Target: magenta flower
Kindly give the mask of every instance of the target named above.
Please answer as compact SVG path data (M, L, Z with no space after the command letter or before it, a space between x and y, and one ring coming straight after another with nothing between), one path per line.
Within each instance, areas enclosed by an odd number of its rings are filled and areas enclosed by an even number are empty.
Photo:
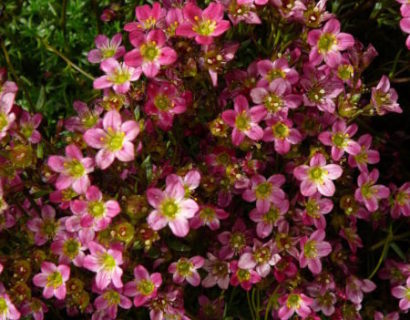
M0 312L0 319L2 320L6 320L10 319L11 320L15 320L20 319L21 314L20 313L13 303L9 296L5 293L0 293L0 307L1 305Z
M193 286L197 286L200 284L201 280L200 276L197 270L203 266L205 259L199 256L195 256L189 259L185 258L181 258L176 262L171 263L168 268L168 272L173 275L173 281L178 284L182 284L186 280L189 284Z
M82 133L89 129L90 129L97 125L101 122L100 115L103 111L102 107L96 106L92 109L89 108L85 102L79 101L74 101L73 106L74 110L77 112L78 116L74 116L69 118L65 121L65 126L68 130L73 131L77 131Z
M127 283L124 287L124 294L131 297L134 297L134 305L137 307L141 306L145 304L150 300L156 297L158 288L162 285L162 278L160 273L154 273L150 275L143 265L139 265L134 268L134 272L135 280Z
M229 18L234 25L238 24L242 21L247 24L261 24L261 21L256 12L256 8L254 4L254 0L224 0L220 2L225 6Z
M276 174L278 175L273 175L267 179L261 175L256 175L251 178L251 188L246 190L242 193L242 197L245 201L250 202L256 201L256 207L260 213L267 213L272 203L276 204L281 202L286 198L284 191L280 188L286 181L284 175Z
M160 70L161 65L169 65L175 62L177 58L177 54L172 48L165 46L166 42L166 37L163 31L159 30L152 30L146 35L139 32L130 35L130 42L136 48L126 53L124 60L127 66L133 67L142 68L142 71L147 77L152 78L156 77Z
M342 168L338 165L334 164L330 164L326 165L326 159L322 154L318 153L311 158L309 165L302 165L295 168L293 172L295 178L301 181L300 190L303 196L311 196L318 192L325 196L332 196L335 192L335 188L334 184L332 180L338 179L343 173Z
M274 114L276 115L280 112L286 115L289 109L295 109L301 104L302 100L301 96L296 94L289 93L288 87L286 83L283 79L276 79L270 83L268 88L262 87L257 87L251 90L250 95L253 102L257 104L256 108L257 107L262 107L266 108L268 114Z
M347 126L344 120L339 120L334 123L332 127L332 131L323 132L319 134L318 138L323 144L327 146L331 146L331 156L334 161L339 161L342 157L345 152L353 156L358 154L361 150L361 146L355 141L350 138L358 131L358 125L354 124Z
M220 220L228 219L229 213L217 207L209 205L205 205L200 207L199 211L197 213L190 221L190 228L197 229L202 226L208 226L212 231L219 229L220 225Z
M363 293L367 293L372 291L376 289L376 285L371 281L367 279L362 280L354 276L349 276L346 281L346 291L345 289L346 296L350 301L356 304L360 304L362 302L363 298Z
M30 315L31 315L34 320L43 320L44 318L44 313L48 313L48 309L44 302L43 302L39 299L35 298L31 298L30 302L26 300L22 305L20 309L22 315L26 317Z
M399 104L397 103L398 97L396 90L390 87L390 82L388 76L383 76L377 86L372 88L371 101L372 106L376 109L376 111L379 115L383 115L387 113L387 112L391 112L402 113L402 110Z
M195 38L196 43L203 45L210 45L213 41L213 37L217 37L221 35L229 29L230 25L229 21L223 20L224 8L222 4L213 2L203 11L193 3L187 3L183 9L183 14L186 21L176 29L176 35L191 38Z
M128 32L138 32L146 30L154 29L156 27L162 27L164 18L166 14L166 10L161 7L160 3L154 2L152 5L152 7L147 4L141 6L137 6L135 10L135 14L138 22L134 22L128 23L124 26L124 30Z
M33 278L33 283L39 287L43 287L43 296L48 299L54 296L58 299L61 300L65 299L66 295L66 282L70 277L70 268L66 265L62 264L57 266L50 262L44 261L41 265L41 274L36 274Z
M101 245L93 241L92 241L87 244L91 254L86 256L83 261L83 267L91 271L96 272L95 283L100 290L104 290L111 282L115 288L121 288L123 285L121 278L123 271L120 267L123 262L122 256L122 252L118 250L114 249L106 249Z
M403 18L400 21L400 26L401 30L407 34L410 34L410 3L406 0L396 0L400 3L402 3L400 10ZM406 40L406 45L409 50L410 50L410 35L409 35Z
M125 93L129 91L130 87L130 82L135 81L139 79L141 74L141 68L136 69L128 66L122 63L121 64L113 58L109 58L101 62L100 68L107 74L94 80L93 87L94 85L94 89L104 89L112 87L116 93Z
M354 38L349 34L340 32L340 22L336 19L330 19L324 26L322 30L313 30L309 32L307 41L312 47L309 57L309 62L314 65L318 65L324 60L329 67L333 68L339 65L342 59L340 51L343 51L354 46Z
M255 271L251 269L243 269L238 266L238 261L234 260L229 263L230 269L230 270L232 274L230 281L231 285L236 287L236 286L240 285L244 290L249 291L252 289L253 284L255 284L261 281L261 276Z
M94 171L94 163L93 159L88 157L84 158L80 149L75 144L70 144L65 149L66 156L50 156L48 160L48 166L54 171L59 173L56 183L56 188L59 190L64 190L71 187L76 193L81 194L85 193L90 185L88 174Z
M219 257L223 259L229 260L235 255L239 255L245 250L247 245L251 239L251 231L247 229L245 224L243 220L239 218L240 219L236 219L231 231L224 231L217 236L218 241L222 244L222 246L219 252Z
M391 213L393 218L397 218L401 216L402 214L405 218L410 216L410 182L405 182L400 188L395 191L393 198L393 203L391 209Z
M94 305L97 311L98 312L102 312L106 315L111 319L116 319L117 317L118 305L123 309L129 309L132 307L132 303L130 299L123 295L121 289L116 289L108 288L99 296L94 300Z
M380 160L379 152L376 150L370 149L372 142L372 136L369 134L364 134L358 140L358 144L362 147L359 153L355 155L349 155L348 161L349 165L353 168L358 167L360 171L367 171L367 164L377 164Z
M244 96L240 95L234 99L234 110L227 110L222 113L222 118L224 122L228 125L233 128L232 135L232 143L237 146L239 146L246 136L255 141L261 140L263 136L263 130L258 124L266 115L265 107L261 106L254 107L249 110L249 105L247 100Z
M281 258L280 255L275 252L276 250L273 240L271 240L266 243L262 243L256 239L254 239L254 244L252 249L248 251L243 253L240 257L238 263L239 268L248 270L256 268L256 272L263 278L267 277L271 271L271 267L277 264Z
M301 250L299 258L300 267L304 268L307 266L313 274L319 274L322 270L322 264L320 258L324 257L330 254L332 248L329 242L323 241L325 237L325 231L321 229L313 232L309 238L306 236L302 237L300 241L300 246Z
M62 228L60 221L56 221L55 218L56 213L54 208L49 205L44 205L41 210L41 217L36 217L32 219L27 222L27 226L29 230L35 233L34 240L36 245L40 246L44 244L49 240L52 240L55 236Z
M104 35L98 35L95 40L96 49L91 50L88 54L88 61L92 63L99 63L109 58L113 58L117 60L124 55L126 50L124 46L121 46L122 36L119 32L110 39Z
M181 92L172 84L168 82L152 82L148 84L147 93L147 101L144 106L144 110L147 114L152 116L156 119L158 119L158 126L164 130L169 130L172 128L174 116L185 112L192 99L192 95L189 91Z
M316 228L321 229L325 229L326 225L326 220L324 215L332 211L333 207L333 203L331 199L321 198L319 193L317 193L307 199L304 204L304 209L302 212L302 220L305 225L311 225L313 224Z
M23 110L23 111L20 117L20 131L25 138L32 144L36 144L40 142L42 137L41 136L40 131L36 130L39 126L42 120L42 115L37 113L32 116L27 112Z
M263 141L268 142L273 141L275 150L278 154L285 154L289 152L292 145L299 144L302 140L302 136L300 132L296 129L292 128L293 124L291 120L287 119L281 119L276 117L272 117L266 121L267 126L264 133Z
M374 169L369 173L365 171L360 174L358 178L358 187L355 192L355 199L359 202L365 205L366 209L371 212L377 211L379 205L378 203L380 199L387 199L390 194L390 190L386 186L380 185L375 184L379 177L379 171L376 169Z
M121 210L119 205L117 201L113 200L103 201L103 195L99 189L95 186L90 186L85 195L87 200L74 200L70 203L70 207L73 213L82 217L80 222L82 227L91 228L96 231L100 231L106 229L110 224L112 219L119 214Z
M204 265L204 269L209 273L203 280L201 285L205 288L209 288L217 285L224 290L228 289L230 280L229 276L230 272L229 263L221 259L219 259L210 253L207 254L208 259L205 260Z
M392 288L391 290L391 294L395 297L399 299L400 299L399 304L400 309L402 310L406 310L410 309L410 277L408 277L406 281L406 286L400 285Z
M293 292L285 295L282 295L279 299L279 304L281 307L279 308L278 315L281 320L286 320L290 318L295 313L303 319L307 317L311 312L310 306L313 304L313 299L309 297L302 293Z
M147 199L150 205L155 208L149 215L147 219L148 223L152 229L159 230L168 225L175 236L179 237L185 237L189 231L189 224L188 219L193 217L199 208L197 204L194 200L185 198L185 190L183 184L177 179L167 179L165 191L155 188L151 188L147 190Z
M5 83L0 85L0 139L6 136L8 130L15 120L16 117L14 113L11 112L14 102L17 90L17 87L14 82L6 81Z
M66 232L61 232L55 237L54 241L51 245L50 248L53 253L59 256L59 263L67 264L68 266L71 262L78 267L82 267L84 257L85 257L84 251L86 250L86 240L83 236L78 237L73 235Z
M257 86L260 87L266 87L276 79L283 79L288 88L290 87L298 82L299 78L297 71L293 68L289 68L288 62L286 58L280 58L274 61L266 60L262 60L257 63L257 68L259 75L263 78L258 81Z
M83 138L88 145L99 150L96 156L96 163L103 170L109 167L113 162L116 157L119 161L128 162L134 160L134 146L132 142L138 135L140 131L138 123L132 120L122 122L121 116L118 111L113 110L106 113L103 119L103 129L99 128L90 129L85 132Z

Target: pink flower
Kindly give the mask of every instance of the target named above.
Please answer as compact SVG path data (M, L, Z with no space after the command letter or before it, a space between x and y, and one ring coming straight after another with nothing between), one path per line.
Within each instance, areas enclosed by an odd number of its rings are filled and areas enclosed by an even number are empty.
M325 237L325 231L321 229L313 232L309 238L306 236L300 239L300 244L301 252L299 258L300 267L305 268L307 265L309 269L313 274L319 274L322 270L322 264L320 258L324 257L330 254L332 248L329 242L323 241Z
M342 57L340 52L352 47L354 44L354 38L350 34L342 33L340 31L340 22L335 19L330 19L324 26L322 30L313 30L309 32L307 41L312 47L309 57L309 62L314 65L318 65L324 60L329 67L333 68L340 64Z
M360 171L367 171L367 164L377 164L380 160L379 152L376 150L370 149L372 142L372 136L369 134L363 134L358 140L358 142L361 147L361 149L359 153L355 155L349 155L348 161L349 165L353 168L358 167Z
M134 305L137 307L141 306L145 304L150 300L156 297L158 288L162 285L162 278L160 273L154 273L150 275L143 265L139 265L134 268L134 272L135 280L127 283L124 287L124 294L131 297L134 297Z
M251 189L248 189L243 192L242 197L245 201L250 202L254 202L256 199L256 207L260 213L264 213L268 212L271 204L272 203L276 204L281 202L286 197L284 191L280 188L285 182L285 176L278 174L277 175L273 175L267 179L261 175L256 175L251 178Z
M122 63L121 64L113 58L109 58L101 62L100 68L107 74L94 80L93 87L94 85L94 89L104 89L112 87L116 93L125 93L129 91L130 87L130 82L135 81L139 79L141 74L141 68L136 69L128 66Z
M195 38L195 40L198 44L207 45L211 44L213 41L213 37L219 36L229 29L230 25L229 21L223 19L224 9L222 4L213 2L203 11L193 3L186 4L183 11L185 22L176 29L176 35L191 38Z
M166 10L161 7L160 3L155 2L152 4L152 8L147 4L141 6L137 6L135 10L135 14L138 22L133 22L125 24L124 30L128 32L136 32L153 29L156 27L162 27L164 18L166 14Z
M401 215L408 217L410 216L410 182L405 182L400 188L395 191L393 198L393 202L391 210L391 213L393 218L397 218Z
M286 58L280 58L274 61L266 60L262 60L257 63L257 68L259 75L263 78L258 81L257 86L260 87L266 87L276 79L283 79L288 88L290 87L298 82L299 78L297 71L293 68L289 68L288 62Z
M209 273L203 280L201 285L205 288L209 288L217 285L224 290L228 289L230 280L229 275L230 271L228 262L219 259L210 253L207 254L208 259L205 260L204 265L204 269Z
M80 239L72 234L65 232L60 232L56 237L50 248L53 253L59 256L59 263L70 265L71 260L76 267L82 267L84 257L85 257L84 251L86 250L86 239L80 236Z
M31 315L34 320L43 320L44 318L44 313L48 313L48 309L44 302L43 302L39 299L35 298L31 298L30 302L26 300L22 305L20 309L21 312L23 316L27 317L27 316Z
M218 241L222 244L222 246L219 252L219 257L223 259L229 260L235 255L240 255L245 249L247 245L251 239L251 231L247 230L246 226L244 222L241 218L237 218L233 226L231 231L225 231L221 233L217 236Z
M199 211L197 213L190 221L190 228L197 229L202 226L208 226L212 231L219 229L220 225L220 220L228 219L229 213L217 207L209 205L205 205L200 207Z
M286 83L283 79L276 79L270 83L268 88L262 87L257 87L251 90L250 95L253 102L257 104L256 108L257 107L262 107L266 108L268 114L276 114L274 115L283 114L286 116L289 109L295 109L301 104L302 100L301 96L296 94L289 93L288 87Z
M121 288L123 285L121 278L123 271L120 267L123 262L122 256L122 252L118 250L114 249L106 249L101 245L93 241L92 241L87 244L91 254L85 257L83 263L83 267L91 271L96 272L95 282L97 287L101 290L105 290L111 282L116 288Z
M73 106L74 110L77 112L78 116L74 116L69 118L65 121L65 126L68 130L73 131L77 131L82 133L89 129L90 129L97 125L101 122L100 115L104 110L99 106L95 106L94 109L90 109L87 104L81 101L74 101Z
M289 202L286 198L276 203L271 205L269 209L266 213L260 212L257 208L253 209L250 213L250 219L258 224L256 226L256 231L257 235L261 238L265 238L269 236L272 232L274 226L278 227L279 231L284 232L288 225L285 218L285 214L288 212L289 206Z
M170 130L172 127L174 116L185 112L190 101L191 103L192 95L189 91L181 92L172 84L168 82L150 82L146 92L148 99L144 106L144 110L147 114L155 117L158 121L158 126L164 130Z
M66 282L70 277L70 268L66 265L62 264L57 266L50 262L44 261L41 265L41 274L36 274L33 278L33 282L36 286L40 287L44 287L43 292L43 296L48 299L54 296L58 299L61 300L65 299L66 295Z
M313 300L304 294L296 292L289 293L291 294L282 295L279 299L279 304L281 307L279 308L278 315L281 320L286 320L290 318L295 312L303 319L307 317L311 312L310 306L313 304Z
M332 131L328 131L320 133L318 138L324 145L333 147L331 149L332 160L339 161L342 157L345 152L351 155L356 155L362 150L359 144L350 138L358 131L358 125L354 124L347 126L344 120L337 120L332 127Z
M301 181L300 190L303 196L310 196L314 195L317 191L325 196L332 196L335 192L335 187L332 181L338 179L342 174L342 168L338 165L334 164L330 164L326 165L326 159L322 154L318 153L311 158L309 165L302 165L295 168L293 172L295 178Z
M336 309L335 306L337 299L336 295L332 292L331 291L327 291L323 294L319 294L321 293L317 292L313 303L311 307L316 312L321 311L325 316L329 317L333 314L334 314Z
M231 285L236 287L236 286L240 285L244 290L249 291L252 289L253 284L255 284L261 281L261 276L255 271L251 269L243 269L238 266L238 261L234 260L235 261L231 261L229 265L231 270L232 274L230 282Z
M204 265L204 257L196 256L189 259L185 258L181 258L176 262L171 263L168 268L168 272L173 275L173 281L178 284L182 284L186 280L189 284L193 286L197 286L200 284L201 280L200 276L197 270Z
M0 296L0 307L1 305L0 314L0 319L5 320L15 320L20 319L21 314L20 313L13 303L9 296L5 293L1 293Z
M386 187L382 185L375 185L376 181L377 181L379 176L379 172L377 169L373 169L370 173L364 171L359 175L358 180L358 187L355 192L355 199L359 202L364 204L367 210L373 212L377 210L379 206L378 201L381 199L387 199L390 194L390 190Z
M238 24L242 21L248 24L260 24L261 21L256 12L255 13L256 9L254 4L254 0L224 0L220 1L225 7L227 11L229 19L231 20L234 25Z
M371 101L372 106L376 109L376 111L379 115L383 115L387 113L387 112L391 112L402 113L402 110L397 102L398 98L398 94L397 94L396 90L390 87L390 82L388 77L384 75L381 79L377 86L372 88Z
M406 310L410 309L410 277L408 277L406 281L406 286L400 285L392 288L391 290L391 294L395 297L399 299L400 299L399 304L400 309L402 310Z
M65 149L66 156L50 156L48 160L48 166L54 171L60 173L56 182L56 188L59 190L67 189L71 187L76 193L81 194L85 193L90 185L88 174L94 171L94 163L93 159L88 157L84 158L80 149L75 144L70 144Z
M261 140L263 136L263 130L258 124L266 115L266 109L262 106L254 107L249 110L249 105L247 100L244 96L240 95L234 99L234 110L227 110L222 113L222 118L224 122L228 125L233 128L232 135L232 143L237 146L239 146L246 136L255 141Z
M81 216L80 222L82 227L91 228L96 231L100 231L106 229L110 224L112 219L119 214L121 210L119 205L117 201L113 200L103 201L103 195L99 189L95 186L90 186L85 195L87 200L73 200L70 205L72 212L77 215Z
M398 312L392 312L386 315L385 315L381 312L376 311L374 314L374 320L400 320L400 317Z
M15 120L16 117L14 113L11 112L14 102L17 90L17 87L14 82L6 81L5 83L0 85L0 139L6 136L8 130Z
M372 291L376 289L376 285L371 281L367 279L362 280L354 276L349 276L346 281L346 297L352 302L356 304L360 304L362 302L363 298L363 292L367 293Z
M263 141L268 142L273 141L275 150L278 154L285 154L289 152L292 145L299 144L302 140L302 136L300 132L296 129L292 128L293 124L291 120L287 119L281 119L276 117L272 117L266 121L267 126L264 133Z
M109 58L113 58L117 60L123 56L126 50L124 46L121 46L122 39L122 35L120 33L116 33L111 40L104 35L98 35L95 39L95 44L97 49L91 50L88 54L88 61L92 63L99 63Z
M99 128L90 129L85 132L83 138L88 145L99 150L96 156L96 164L102 169L108 168L113 162L115 158L126 163L135 159L134 150L134 146L132 142L138 135L140 131L138 123L132 120L122 122L121 116L118 111L113 110L106 113L103 119L103 129Z
M333 203L331 199L321 198L319 193L317 193L307 199L304 204L304 209L302 212L303 223L306 225L311 225L313 224L316 228L321 229L326 229L326 220L324 215L332 211L333 207Z
M130 42L136 48L125 54L124 60L127 66L142 68L142 71L147 77L152 78L156 77L160 70L161 65L170 65L175 62L177 58L177 54L172 48L165 46L166 42L166 37L163 31L159 30L153 30L146 34L138 32L130 35Z
M281 258L280 255L275 252L276 249L272 239L266 243L262 243L256 239L254 239L254 244L252 249L248 251L243 253L240 257L238 263L238 267L242 269L247 269L247 270L256 268L256 272L263 278L267 277L271 271L271 266L276 265Z
M166 187L165 191L155 188L151 188L147 190L147 199L150 205L155 208L149 215L147 219L148 223L152 229L159 230L163 228L168 225L175 236L180 237L185 237L189 231L189 224L188 219L193 217L199 208L197 204L194 200L185 198L185 192L183 184L177 179L171 178L166 179Z
M116 319L117 317L118 306L124 309L129 309L132 307L132 303L130 299L123 295L121 289L116 289L108 288L99 296L94 300L94 305L99 312L104 311L105 314L109 316L110 319Z
M55 209L49 205L44 205L41 210L41 217L36 217L32 219L27 222L28 229L36 234L34 238L36 246L40 246L44 244L49 240L53 239L57 233L61 230L62 227L60 221L55 221Z
M20 117L20 131L25 138L32 144L36 144L40 142L42 137L41 136L40 131L36 130L39 126L42 120L42 115L37 113L32 116L28 112L24 111L23 111Z

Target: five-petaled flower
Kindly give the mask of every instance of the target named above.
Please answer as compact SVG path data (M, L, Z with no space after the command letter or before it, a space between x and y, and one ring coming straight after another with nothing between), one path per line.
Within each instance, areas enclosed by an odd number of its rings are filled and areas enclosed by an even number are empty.
M65 299L67 290L66 287L66 282L70 277L70 270L69 266L62 264L57 266L50 262L44 261L41 265L41 273L34 276L33 281L34 284L39 287L43 287L43 296L48 299L54 296L58 299L61 300Z

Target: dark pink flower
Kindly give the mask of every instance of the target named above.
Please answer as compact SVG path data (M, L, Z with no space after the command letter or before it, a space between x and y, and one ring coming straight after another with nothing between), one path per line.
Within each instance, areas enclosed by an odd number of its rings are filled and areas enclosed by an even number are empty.
M384 75L381 79L377 86L372 88L371 101L372 106L376 109L376 111L379 115L383 115L387 113L387 112L391 112L402 113L402 110L399 104L397 103L398 97L396 90L390 87L390 82L388 77Z
M251 239L251 235L250 230L247 230L246 226L243 220L239 218L240 219L236 219L231 231L225 231L221 233L217 236L218 241L222 244L222 246L219 252L219 257L223 259L231 259L235 255L240 255L245 249Z
M147 30L153 29L156 27L162 27L165 18L166 10L162 8L159 2L154 2L151 6L147 4L141 6L137 6L135 10L135 15L138 22L134 22L128 23L124 26L124 30L128 32L142 31Z
M281 320L286 320L290 318L295 313L302 318L306 318L311 312L310 306L313 304L313 299L309 297L302 293L293 292L289 294L283 295L279 298L279 303L281 307L279 309L278 314Z
M97 311L101 312L103 310L106 315L108 315L110 319L116 319L117 317L118 305L123 309L129 309L133 306L131 300L124 296L121 289L107 288L103 293L94 300L94 305Z
M73 131L77 131L82 133L89 129L90 129L99 124L100 120L100 115L103 111L102 107L97 106L92 109L89 108L85 102L79 101L74 101L73 106L74 110L77 112L78 116L74 116L69 118L65 121L65 126L68 130Z
M277 202L278 203L271 204L269 209L266 213L260 212L257 208L253 209L250 213L250 219L258 224L256 226L256 231L257 235L261 238L265 238L269 236L272 232L274 226L278 228L279 231L284 232L288 227L288 223L286 222L285 215L288 211L289 207L289 202L286 198L282 200Z
M202 226L208 226L212 231L219 229L220 225L220 220L228 219L229 213L217 207L209 205L202 205L196 215L190 220L190 228L197 229Z
M359 138L357 142L362 147L359 153L355 155L349 155L348 161L349 165L353 168L358 167L360 171L368 171L367 164L377 164L380 160L379 152L376 150L370 149L372 142L372 136L369 134L364 134Z
M176 262L171 263L168 268L168 272L173 275L173 281L178 284L182 284L186 280L189 284L193 286L197 286L200 284L201 280L200 276L197 270L204 265L204 257L196 256L189 259L187 258L181 258Z
M367 293L372 291L376 289L376 285L371 281L367 279L362 280L352 275L347 278L346 283L346 297L352 302L356 304L360 304L362 302L363 298L363 293Z
M113 58L117 60L124 55L126 50L124 46L121 46L122 36L119 32L110 39L104 35L98 35L95 39L95 44L97 49L92 49L88 54L88 61L92 63L99 63L109 58Z
M266 121L267 126L264 133L263 141L268 142L274 141L274 147L276 152L280 154L285 154L289 152L292 145L300 143L302 140L302 136L300 132L296 129L292 128L293 124L291 120L287 119L282 119L274 116Z
M332 248L329 242L323 241L326 235L324 230L319 229L315 231L311 234L309 238L307 236L303 237L300 241L300 246L301 250L299 258L299 263L302 268L308 266L309 270L314 274L319 274L322 270L322 264L320 259L330 254Z
M313 224L316 228L321 229L326 229L326 220L324 215L332 211L333 207L333 203L331 199L321 198L319 193L317 193L307 199L304 204L304 209L302 212L302 217L304 225L311 225Z
M222 4L213 2L204 10L202 10L193 3L186 4L183 11L185 22L176 29L176 35L195 39L198 44L207 45L211 44L213 41L213 37L219 36L229 29L230 25L229 21L223 19L224 9Z
M32 144L36 144L40 142L42 137L41 136L40 131L36 130L39 126L42 120L42 115L38 113L32 116L27 112L23 110L23 111L20 117L20 131L25 138Z
M219 259L210 253L207 254L208 259L205 260L204 265L204 269L209 273L202 281L202 287L209 288L217 285L224 290L228 289L230 280L229 276L230 272L229 263L223 260Z
M374 320L400 320L400 317L398 312L392 312L385 315L381 312L376 311L374 314Z
M43 295L47 300L54 296L58 299L61 300L65 299L66 295L66 282L70 277L70 268L66 265L62 264L57 266L50 262L44 261L41 265L41 274L36 274L33 278L33 282L36 286L40 287L44 287L43 291Z
M355 192L355 199L359 202L364 204L367 210L373 212L377 210L379 206L379 200L388 198L390 194L390 190L386 186L380 185L376 185L379 175L379 171L376 169L374 169L369 173L365 171L360 174L358 178L358 187Z
M261 276L255 271L251 269L243 269L238 266L238 261L234 260L236 261L231 261L229 265L230 266L230 270L232 274L230 281L231 286L236 286L240 285L244 290L249 291L252 289L253 284L255 284L261 281Z
M286 58L280 58L274 61L268 60L262 60L257 63L257 70L262 79L259 80L257 84L258 87L266 87L276 79L283 79L288 87L294 85L298 82L299 78L298 72L293 68L290 67Z
M39 299L35 298L31 298L30 302L26 300L22 305L20 309L22 315L26 317L27 316L31 315L32 316L34 320L43 320L44 318L44 313L48 313L48 309L44 302L43 302Z
M261 24L261 21L259 17L256 12L256 8L254 4L254 0L222 0L221 3L225 6L229 19L232 21L233 25L237 25L242 21L248 24Z
M156 77L160 70L161 65L169 65L175 62L177 58L176 52L170 47L165 46L166 42L166 37L163 31L159 30L153 30L146 34L138 32L130 35L130 42L136 48L126 53L124 60L128 66L133 67L142 68L142 71L147 77L152 78Z
M35 217L27 222L27 226L29 230L35 233L34 239L36 245L40 246L44 244L49 240L52 240L56 235L62 228L61 221L56 221L55 218L56 213L54 208L49 205L44 205L41 210L41 217Z
M398 218L401 214L405 217L409 217L410 215L410 182L405 182L401 187L396 190L393 196L393 203L391 209L391 213L393 218Z

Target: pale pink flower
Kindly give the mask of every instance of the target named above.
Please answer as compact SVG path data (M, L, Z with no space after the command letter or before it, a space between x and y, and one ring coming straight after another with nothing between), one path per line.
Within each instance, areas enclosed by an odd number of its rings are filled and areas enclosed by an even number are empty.
M103 108L99 106L96 106L92 109L89 108L85 102L79 101L74 101L73 106L74 110L77 112L78 116L74 116L69 118L65 121L65 126L68 130L73 131L77 131L82 133L89 129L93 128L101 122L100 115L103 111Z
M47 300L54 296L58 299L61 300L65 299L66 295L66 282L70 277L70 268L66 265L62 264L57 266L50 262L44 261L41 265L41 274L36 274L33 278L33 283L39 287L43 287L43 295Z
M374 169L369 173L365 171L360 174L358 178L358 187L355 192L355 199L360 203L364 204L368 211L373 212L377 210L379 206L379 200L388 198L390 194L390 191L388 187L381 185L375 185L379 177L379 171L376 169Z
M185 258L181 258L176 262L171 263L168 268L168 272L173 275L173 281L178 284L182 284L186 280L189 284L193 286L197 286L200 284L201 280L200 276L197 270L203 266L205 261L203 257L195 256L189 259Z
M325 293L321 294L318 292L314 298L313 304L312 304L311 308L316 312L322 312L325 316L329 317L333 314L334 314L336 309L335 306L337 299L336 294L330 291L326 291Z
M220 208L214 206L208 205L204 205L200 207L197 213L190 221L190 228L197 229L202 226L208 226L212 231L219 229L220 225L220 220L228 219L229 213Z
M230 280L229 276L230 272L229 263L223 260L219 259L210 253L207 254L208 259L205 260L204 265L204 269L209 273L202 281L202 286L205 288L209 288L217 285L224 290L228 289Z
M121 46L122 39L122 35L120 33L116 33L111 39L104 35L97 35L95 41L96 49L91 50L88 54L88 61L92 63L99 63L109 58L113 58L117 60L124 55L126 50L124 46Z
M116 288L121 288L123 285L121 278L123 271L120 266L123 264L122 252L118 250L114 249L106 249L101 245L96 242L92 241L87 244L91 254L86 256L83 261L83 267L87 269L96 273L95 282L96 286L101 290L105 290L111 282Z
M106 113L103 119L103 129L99 128L88 129L84 134L84 141L90 146L99 150L96 156L96 164L102 169L108 168L116 158L121 161L125 162L129 162L135 159L134 150L134 146L132 142L138 135L140 131L140 128L137 122L133 120L122 122L121 116L118 111L113 110Z
M76 267L82 267L84 257L85 257L84 251L86 250L86 240L83 236L79 236L65 232L60 232L55 238L53 242L50 247L51 251L55 254L59 256L58 262L69 265L71 261Z
M286 320L290 318L295 313L303 319L307 317L311 312L310 306L313 304L313 299L309 297L302 293L293 292L285 295L282 295L279 299L279 305L281 306L279 309L278 314L281 320Z
M376 150L370 149L372 142L372 136L369 134L364 134L359 138L357 142L362 147L359 153L355 155L349 155L348 161L349 165L353 168L358 167L360 171L368 171L367 164L377 164L380 160L379 152Z
M124 30L128 32L138 32L153 29L157 27L163 27L165 15L166 15L166 10L161 7L160 3L154 2L151 6L147 4L141 6L137 6L135 10L135 15L138 22L132 22L128 23L124 26Z
M132 281L125 284L124 289L124 294L131 297L134 297L134 305L137 307L141 306L145 304L150 300L156 297L158 289L162 283L162 278L160 273L154 273L150 275L143 265L139 265L134 268L134 274L135 280Z
M6 136L8 130L15 120L16 116L11 110L13 106L17 90L17 87L14 82L7 81L0 86L0 139Z
M139 79L141 74L141 68L136 69L128 66L123 63L120 64L118 61L113 58L109 58L101 62L100 67L106 74L94 80L93 87L94 85L94 89L104 89L112 87L116 93L122 94L128 92L131 85L131 81L135 81Z
M283 119L275 117L272 117L266 121L267 128L264 131L263 141L268 142L273 141L275 150L278 154L285 154L289 152L292 145L299 144L302 140L302 136L300 132L296 129L292 127L293 125L292 121L288 119Z
M27 226L29 230L35 233L34 240L36 245L40 246L44 244L49 240L52 240L58 233L62 228L61 222L55 220L56 213L54 208L49 205L46 205L41 208L41 217L35 217L27 222Z
M391 112L402 113L402 110L399 104L397 103L398 97L397 91L395 89L391 88L389 79L387 76L383 75L380 81L377 86L372 88L371 100L371 104L376 110L379 115L383 115L387 113L387 112Z
M330 164L326 165L326 159L322 154L318 153L311 158L309 165L302 165L295 168L293 172L295 178L301 181L300 190L303 196L311 196L318 192L325 196L332 196L335 192L335 188L334 184L332 180L338 179L342 174L342 168L338 165L334 164Z
M98 312L102 312L106 315L111 319L117 319L117 315L118 307L119 306L123 309L129 309L132 307L132 303L130 299L124 296L121 289L108 288L98 296L94 301L94 305L97 311Z
M20 319L21 314L20 313L13 303L9 296L5 293L0 293L0 307L1 305L0 314L0 319L2 320L6 320L10 319L11 320L15 320Z
M81 194L85 193L90 185L90 181L88 174L94 171L94 162L92 158L86 157L84 158L80 149L75 144L70 144L65 149L66 156L58 156L54 155L49 157L48 162L48 166L54 171L59 173L56 183L56 188L59 190L64 190L71 187L76 193Z
M299 258L300 267L304 268L307 266L313 274L319 274L322 270L322 264L320 259L330 254L332 248L329 242L323 241L326 235L324 230L316 230L311 234L309 238L306 236L302 237L300 241L300 246L301 250Z
M247 100L244 96L240 95L234 99L234 110L227 110L222 113L222 118L224 122L228 125L233 128L232 135L232 143L237 146L244 140L246 136L255 141L261 140L263 137L263 130L258 124L266 115L266 111L264 106L260 106L249 109L249 105Z
M40 142L42 137L41 136L40 131L36 130L39 126L42 120L42 115L38 113L31 116L28 112L23 110L21 115L20 118L20 131L23 136L32 144L36 144Z
M131 34L130 39L131 44L136 48L125 54L124 61L128 66L140 69L141 68L143 73L149 78L153 78L157 76L162 65L166 66L174 63L177 58L177 54L171 47L165 46L166 42L166 36L162 30L153 30L146 34L138 32Z
M257 63L257 70L259 74L262 78L257 83L257 87L266 87L276 79L283 79L288 88L290 87L298 82L299 76L295 69L290 67L286 58L280 58L274 61L268 60L262 60Z
M406 310L410 309L410 277L408 277L406 281L406 285L400 285L392 288L391 290L391 294L395 297L399 299L400 299L399 304L400 309L402 310Z
M360 304L362 302L363 298L363 293L367 293L372 291L376 289L376 285L371 281L367 279L362 280L352 275L347 278L346 283L346 290L345 288L346 297L352 302L356 304Z
M152 229L159 230L168 225L175 236L184 237L189 233L189 224L188 219L192 218L199 209L197 203L193 200L185 197L185 190L183 185L179 179L166 179L166 187L164 191L156 188L151 188L147 190L147 199L150 205L155 208L149 215L147 219L148 223Z

